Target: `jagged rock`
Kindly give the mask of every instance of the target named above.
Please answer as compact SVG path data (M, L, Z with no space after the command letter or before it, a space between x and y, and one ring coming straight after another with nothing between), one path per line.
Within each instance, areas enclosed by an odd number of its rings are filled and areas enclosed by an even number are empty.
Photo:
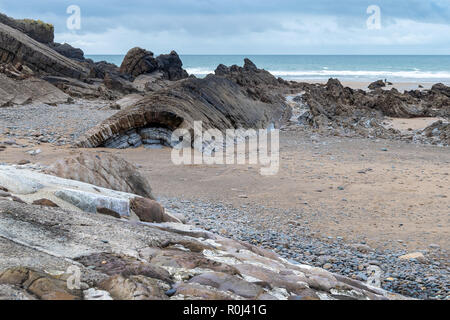
M157 57L156 60L158 63L158 70L163 72L166 79L173 81L184 79L189 76L187 72L182 68L183 65L181 60L176 52L172 51L170 54L164 55L164 54Z
M374 82L370 84L369 84L368 88L372 90L375 90L381 88L386 87L386 83L382 80L379 80Z
M58 43L54 43L50 44L50 48L51 48L62 55L68 58L73 59L80 61L84 61L85 59L83 50L79 49L80 48L75 48L70 45L66 43L62 44Z
M10 27L18 30L22 32L30 37L35 40L42 43L47 44L53 43L54 37L54 26L50 24L38 20L24 19L20 20L11 18L5 15L0 13L0 22Z
M60 103L66 103L70 101L71 97L48 82L35 78L30 78L22 80L14 80L0 73L0 107L19 105L30 103L40 103L52 105L56 105Z
M425 117L437 117L450 118L450 100L446 93L446 86L438 85L432 90L421 91L417 90L401 93L395 89L366 92L362 90L354 90L344 86L336 79L330 79L326 85L301 84L304 93L296 101L308 110L299 118L300 123L324 130L332 129L335 133L351 131L361 135L370 136L386 137L399 136L400 132L382 126L381 121L385 116L404 118Z
M78 154L58 161L49 167L45 172L62 178L80 181L109 189L140 195L145 198L154 199L151 188L147 180L141 175L136 167L122 158L111 154L99 153L79 152Z
M136 47L130 50L129 50L124 59L120 68L120 72L124 74L128 74L134 77L136 77L142 74L151 73L158 69L158 63L154 57L153 52L140 48Z
M127 142L129 133L146 128L164 129L170 132L179 128L192 129L195 121L202 121L204 130L214 128L223 131L234 128L247 128L262 129L271 126L278 127L291 117L291 109L285 102L283 97L262 95L249 94L245 82L241 85L225 76L208 75L205 79L197 79L191 78L178 82L167 88L158 91L144 98L134 105L117 113L96 127L88 131L78 142L77 146L90 148L108 145L111 140L118 141L113 144L119 147L128 147ZM243 72L251 78L254 71L245 71L236 70L236 74ZM254 78L267 73L258 70ZM252 87L258 85L253 83Z
M26 66L35 72L41 74L47 74L59 76L65 76L73 78L87 78L89 71L85 67L73 60L63 56L47 46L33 39L19 31L4 24L0 23L0 62L13 64L20 63Z
M174 51L167 55L161 55L155 58L153 53L144 49L136 47L130 50L125 57L120 68L121 73L130 75L135 78L144 74L150 74L158 71L162 72L164 78L173 81L183 79L189 77L186 71L182 69L182 62L177 53Z

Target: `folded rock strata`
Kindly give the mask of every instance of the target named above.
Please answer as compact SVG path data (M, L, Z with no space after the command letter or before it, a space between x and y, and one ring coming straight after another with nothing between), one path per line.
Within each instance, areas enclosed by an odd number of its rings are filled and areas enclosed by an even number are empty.
M258 129L267 128L271 126L278 127L291 117L291 109L285 102L283 97L278 95L262 95L255 93L244 83L238 83L223 75L210 75L203 79L190 78L175 83L169 87L158 91L147 96L133 105L119 112L96 127L88 131L76 144L80 147L93 148L91 147L109 146L119 148L124 148L141 145L144 140L160 140L164 143L169 145L167 136L173 131L179 128L192 130L196 121L201 121L204 129L217 129L223 132L227 129L251 128ZM248 73L254 73L259 71L249 70Z

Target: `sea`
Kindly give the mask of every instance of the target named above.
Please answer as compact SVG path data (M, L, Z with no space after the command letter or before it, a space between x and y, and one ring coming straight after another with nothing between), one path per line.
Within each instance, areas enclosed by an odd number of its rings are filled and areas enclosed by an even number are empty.
M189 74L193 74L198 77L203 77L213 72L220 63L229 66L234 64L242 66L245 58L251 59L258 67L267 70L276 76L288 80L326 80L332 77L345 81L364 82L385 79L392 82L419 82L432 83L441 82L450 85L450 55L330 55L180 55L184 67ZM106 61L120 66L125 55L87 55L86 57L96 61Z

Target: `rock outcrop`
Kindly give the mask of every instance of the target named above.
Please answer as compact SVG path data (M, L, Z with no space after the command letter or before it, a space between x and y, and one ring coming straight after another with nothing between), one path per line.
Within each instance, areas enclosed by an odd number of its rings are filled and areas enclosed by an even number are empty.
M48 44L53 43L54 39L54 29L53 25L43 22L39 20L25 19L20 20L11 18L5 15L0 13L0 23L4 24L10 27L18 30L27 35L33 39L44 44Z
M239 83L225 76L210 75L203 79L191 78L177 82L166 88L149 95L132 106L119 112L98 126L90 130L76 145L83 147L90 147L109 146L119 148L125 148L145 144L144 140L151 141L158 140L170 146L170 133L178 128L192 129L195 121L202 121L204 129L217 129L222 131L235 128L266 128L272 125L278 127L291 116L291 109L285 102L283 96L265 94L254 92L252 88L259 88L258 84L254 84L250 87L245 83ZM245 70L249 75L259 73L257 70Z
M0 23L0 62L4 63L13 64L20 63L26 66L38 74L44 74L69 77L78 79L88 77L89 70L75 61L60 54L55 51L48 46L37 41L16 29L10 27L4 24Z
M395 89L387 90L376 90L371 92L367 92L362 90L354 90L344 86L336 79L330 79L326 85L317 85L303 84L303 88L305 92L302 96L301 101L308 107L313 118L325 117L332 122L337 118L342 117L351 118L391 116L401 118L428 117L450 117L450 100L446 93L446 86L442 85L435 87L431 90L425 91L413 91L402 93Z
M75 155L58 161L46 169L46 173L51 174L66 179L79 181L109 189L139 195L145 198L154 199L151 187L148 182L134 165L115 155L104 153L96 153L80 152Z
M71 100L70 96L60 90L46 81L35 78L28 78L21 80L14 80L4 74L0 73L0 107L3 107L15 105L21 105L29 103L43 103L51 105L56 105L60 103L66 103Z
M150 74L156 72L162 72L165 79L173 81L180 80L188 77L187 72L182 67L182 62L177 53L173 51L169 54L165 55L161 55L155 58L153 52L137 47L130 50L125 57L120 68L120 73L130 75L134 78L144 74Z
M247 299L306 300L330 299L367 300L406 299L399 295L313 267L289 262L273 253L248 244L224 238L209 232L174 223L162 224L136 223L96 214L35 206L0 199L0 298L5 299L19 298L25 300L41 299L56 300L94 299L111 300L167 300L194 299L211 300L218 299L241 300ZM80 282L73 281L73 275L80 275Z

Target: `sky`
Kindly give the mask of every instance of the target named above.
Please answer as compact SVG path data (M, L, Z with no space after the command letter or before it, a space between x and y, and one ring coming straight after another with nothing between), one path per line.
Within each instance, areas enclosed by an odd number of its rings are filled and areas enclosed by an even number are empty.
M157 54L175 50L181 54L443 54L450 55L450 0L230 0L69 0L24 0L18 1L0 0L0 12L16 18L30 18L39 19L55 25L55 42L65 42L83 49L86 54L125 54L130 48L138 46L152 51ZM68 28L66 20L72 16L66 9L72 5L78 6L80 10L80 29ZM380 12L379 19L375 11L366 11L371 6L377 6Z

